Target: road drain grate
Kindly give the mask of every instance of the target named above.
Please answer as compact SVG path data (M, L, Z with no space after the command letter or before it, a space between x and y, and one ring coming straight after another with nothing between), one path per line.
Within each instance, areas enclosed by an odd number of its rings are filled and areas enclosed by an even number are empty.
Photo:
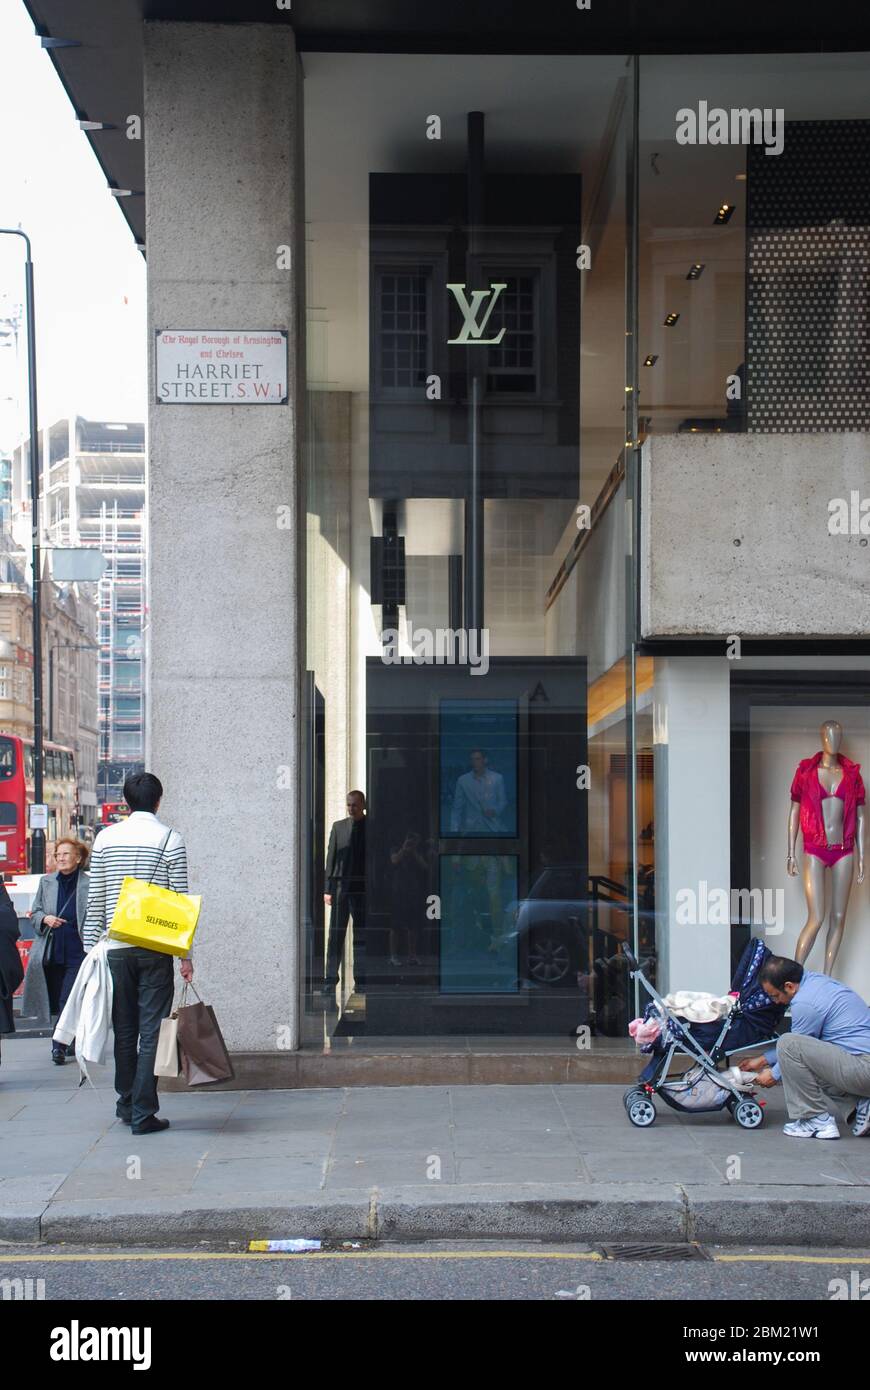
M605 1259L616 1261L666 1261L709 1260L710 1256L703 1247L695 1243L689 1244L603 1244L595 1247Z

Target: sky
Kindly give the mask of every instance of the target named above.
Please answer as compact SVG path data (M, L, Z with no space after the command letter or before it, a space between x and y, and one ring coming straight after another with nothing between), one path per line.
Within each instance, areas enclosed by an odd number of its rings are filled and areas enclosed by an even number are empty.
M23 228L32 239L34 264L39 420L41 427L68 413L101 420L143 420L146 406L146 340L145 263L120 210L110 193L86 136L76 125L75 113L55 73L49 54L41 49L22 0L2 0L0 14L0 227ZM22 329L21 356L16 370L13 351L0 340L0 450L11 448L27 431L26 349ZM0 236L0 321L24 303L24 242L18 237Z

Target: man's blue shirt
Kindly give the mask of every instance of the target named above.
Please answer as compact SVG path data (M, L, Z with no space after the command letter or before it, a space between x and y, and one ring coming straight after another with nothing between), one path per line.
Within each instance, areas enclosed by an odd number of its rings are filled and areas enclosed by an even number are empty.
M870 1054L870 1008L856 992L831 977L815 972L805 972L798 989L791 1002L791 1031L831 1043L854 1055ZM772 1047L765 1055L776 1079L781 1080L781 1071L776 1059L776 1048Z

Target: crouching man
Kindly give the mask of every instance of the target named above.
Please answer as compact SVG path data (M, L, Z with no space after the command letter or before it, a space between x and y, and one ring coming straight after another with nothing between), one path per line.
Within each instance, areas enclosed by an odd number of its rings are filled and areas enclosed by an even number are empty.
M758 1085L769 1088L782 1080L790 1122L783 1127L789 1137L836 1139L840 1137L836 1114L842 1104L855 1113L851 1132L858 1137L870 1133L870 1008L856 992L828 976L805 970L800 963L785 957L771 956L760 972L759 981L770 998L778 1004L791 1006L791 1032L782 1036L766 1054L740 1063L742 1069L755 1072Z

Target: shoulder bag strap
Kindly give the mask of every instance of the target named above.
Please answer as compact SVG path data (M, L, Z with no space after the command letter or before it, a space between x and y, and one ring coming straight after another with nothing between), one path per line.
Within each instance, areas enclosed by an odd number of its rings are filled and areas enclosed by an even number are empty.
M158 858L148 882L152 883L155 875L159 867L167 846L170 837L173 832L172 827L167 832L166 836L160 850Z

